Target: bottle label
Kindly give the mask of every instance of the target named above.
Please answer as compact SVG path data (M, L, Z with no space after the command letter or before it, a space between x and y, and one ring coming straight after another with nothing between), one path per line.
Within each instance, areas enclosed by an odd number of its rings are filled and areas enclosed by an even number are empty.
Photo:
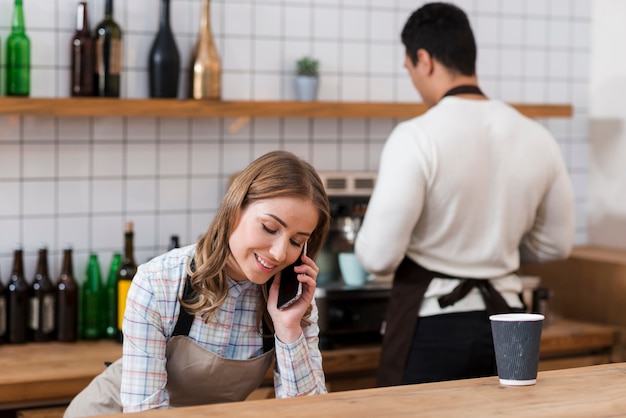
M4 336L6 333L6 298L4 297L0 297L0 337Z
M30 298L29 321L29 328L33 330L39 329L39 306L38 299L35 297Z
M42 306L42 311L43 315L42 320L42 333L50 333L54 331L55 327L55 298L54 294L48 294L43 297Z
M118 325L118 331L122 329L123 318L125 309L126 300L129 288L132 282L131 280L119 280L118 283L118 322L117 327Z

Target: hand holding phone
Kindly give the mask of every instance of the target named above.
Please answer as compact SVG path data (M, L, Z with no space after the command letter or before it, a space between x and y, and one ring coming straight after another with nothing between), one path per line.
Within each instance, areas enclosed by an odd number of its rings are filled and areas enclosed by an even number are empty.
M306 255L308 241L306 241L304 245L303 250L298 258L294 263L282 270L278 296L277 308L282 310L287 308L297 301L300 297L302 293L302 284L297 278L297 274L294 268L302 264L301 258L303 254Z

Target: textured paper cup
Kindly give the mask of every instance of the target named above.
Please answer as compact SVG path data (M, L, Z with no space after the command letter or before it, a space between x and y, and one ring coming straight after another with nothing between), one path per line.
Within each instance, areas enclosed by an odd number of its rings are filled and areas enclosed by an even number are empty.
M365 284L367 281L368 274L361 265L354 253L339 253L338 258L339 266L343 280L348 286L359 286Z
M538 370L540 341L544 316L539 314L515 313L490 315L498 375L501 384L521 386L526 385L532 385L536 383Z

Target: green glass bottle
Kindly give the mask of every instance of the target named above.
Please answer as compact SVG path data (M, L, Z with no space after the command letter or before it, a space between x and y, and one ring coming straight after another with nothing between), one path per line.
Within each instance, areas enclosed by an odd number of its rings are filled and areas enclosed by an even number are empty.
M12 21L12 30L6 41L6 96L30 96L30 41L25 32L25 25L22 0L15 0Z
M113 18L113 0L105 0L105 18L100 22L95 31L95 52L94 95L108 97L120 97L120 77L122 66L122 32L121 28Z
M89 259L86 274L86 279L82 289L82 338L90 340L98 339L103 336L103 302L102 277L98 257L96 253L91 253Z
M106 294L106 312L107 316L106 327L106 337L112 339L118 339L117 316L117 276L122 262L121 253L114 253L112 257L107 282L105 296Z

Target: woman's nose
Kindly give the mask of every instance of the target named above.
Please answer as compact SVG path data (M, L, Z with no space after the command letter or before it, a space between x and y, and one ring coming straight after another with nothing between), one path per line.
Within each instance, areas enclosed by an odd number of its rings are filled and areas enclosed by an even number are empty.
M276 239L273 243L270 249L270 253L274 259L278 262L284 261L287 255L287 247L288 243L281 239Z

